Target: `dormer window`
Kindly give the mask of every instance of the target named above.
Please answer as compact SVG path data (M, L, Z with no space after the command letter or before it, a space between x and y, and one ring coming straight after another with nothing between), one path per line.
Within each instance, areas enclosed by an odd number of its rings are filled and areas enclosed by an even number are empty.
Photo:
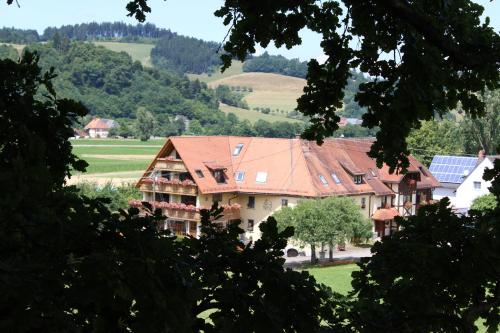
M244 179L245 174L244 171L237 171L235 174L235 180L238 182L242 182Z
M335 172L334 171L331 175L332 178L336 184L340 184L340 180Z
M355 184L361 184L363 183L363 179L362 175L355 175L354 177L353 175L353 180Z
M204 178L204 174L203 174L202 170L198 169L195 170L196 175L200 178Z
M213 174L215 179L217 183L226 183L224 173L222 169L217 169L216 171L215 169Z
M319 178L322 184L326 186L328 185L328 183L326 179L323 175L319 175Z
M233 151L233 156L238 156L240 154L243 147L243 144L237 144L234 150Z

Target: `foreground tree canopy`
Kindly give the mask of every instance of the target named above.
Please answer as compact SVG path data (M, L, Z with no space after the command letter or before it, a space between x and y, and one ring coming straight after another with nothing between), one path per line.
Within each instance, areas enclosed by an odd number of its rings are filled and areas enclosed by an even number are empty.
M224 19L224 24L230 27L229 39L225 42L222 58L226 69L234 58L244 60L247 55L254 53L256 43L265 48L272 41L278 46L292 47L301 43L298 31L307 28L322 35L321 47L328 57L323 65L312 59L308 65L307 84L303 95L298 101L298 110L312 118L312 125L302 134L306 138L321 141L337 129L339 118L336 111L342 107L343 91L352 69L357 69L375 78L373 82L362 84L355 98L361 107L366 107L368 111L363 117L363 126L380 128L370 154L380 163L385 162L394 168L408 166L406 138L412 128L419 128L421 120L429 120L436 116L441 116L461 103L463 110L473 117L484 114L484 105L479 96L488 88L492 90L499 86L500 37L489 25L489 19L481 21L483 7L469 0L439 1L368 0L364 1L340 0L321 1L311 0L298 1L280 0L235 1L225 0L223 6L214 14ZM145 20L145 14L151 10L147 0L133 0L126 5L130 15L141 21Z

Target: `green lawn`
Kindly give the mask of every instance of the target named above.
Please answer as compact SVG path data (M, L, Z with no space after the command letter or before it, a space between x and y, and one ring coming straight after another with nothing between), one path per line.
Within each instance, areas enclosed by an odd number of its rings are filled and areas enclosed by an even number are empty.
M314 276L317 282L324 284L328 286L334 291L338 292L345 295L352 290L351 283L351 273L356 270L358 270L358 266L354 264L350 264L348 265L344 265L327 267L306 269L310 274Z
M153 44L139 43L127 43L107 41L99 41L94 43L95 45L99 45L116 52L125 52L129 54L132 58L134 60L140 61L142 65L146 67L152 67L151 61L150 57L151 51L154 46Z
M333 291L338 292L345 295L352 290L351 281L351 272L358 270L357 265L353 264L348 265L344 265L328 267L315 268L307 269L310 274L314 276L317 282L324 284L330 287ZM478 328L478 332L485 333L486 329L482 323L482 321L478 321L476 324ZM500 330L497 330L498 333Z
M119 160L103 158L97 158L92 157L88 158L83 158L89 165L86 174L103 173L119 172L132 171L138 171L145 170L149 164L150 164L151 160L141 159L133 160L135 159L125 160L121 159Z
M73 151L76 155L80 156L84 154L87 155L156 155L162 147L159 146L149 146L151 147L135 146L126 147L120 146L95 146L91 147L87 146L74 146Z
M221 104L219 108L225 113L232 113L236 115L239 120L248 120L252 123L254 123L260 119L270 122L284 121L291 122L300 122L299 120L288 118L284 116L280 116L271 114L266 114L259 112L255 110L250 110L229 106L230 105Z
M137 139L74 139L69 141L75 146L84 145L117 145L128 146L132 145L143 146L163 146L167 139L160 139L144 141L141 141Z

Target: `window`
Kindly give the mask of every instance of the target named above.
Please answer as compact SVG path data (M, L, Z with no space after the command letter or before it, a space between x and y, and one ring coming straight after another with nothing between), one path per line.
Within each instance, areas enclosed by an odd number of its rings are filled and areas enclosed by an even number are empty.
M188 205L192 205L195 206L196 204L196 197L194 196L189 196L181 195L181 203Z
M283 207L287 207L288 205L288 199L281 199L281 206Z
M473 182L474 189L476 190L480 190L481 188L481 182Z
M340 184L340 180L337 175L336 173L332 173L331 176L334 181L336 184Z
M161 177L166 179L170 180L172 179L172 175L170 171L161 171Z
M242 171L237 171L235 174L235 180L238 182L242 182L244 179L245 173Z
M328 183L326 179L323 175L319 175L319 178L322 184L326 186L328 185Z
M175 159L179 159L177 160L181 159L181 158L177 151L175 151Z
M181 172L183 173L179 173L179 179L180 181L189 180L193 181L191 174L188 172Z
M214 177L217 183L225 183L225 178L223 170L214 170Z
M366 198L362 197L364 198L361 198L361 208L364 209L366 208Z
M155 195L155 201L162 202L170 202L170 198L169 194L164 193L160 193L156 192Z
M222 193L214 193L212 196L212 200L215 204L216 201L217 203L222 202Z
M249 196L248 199L247 208L255 208L255 197L253 196Z
M203 174L202 170L198 169L195 170L196 175L200 178L204 178L204 174Z
M238 156L240 153L243 147L243 144L240 144L236 145L236 146L233 152L233 156Z
M355 175L353 178L355 184L362 184L363 182L363 177L360 175Z
M253 232L254 228L254 221L253 219L249 219L247 222L247 231L249 231Z
M259 183L266 183L267 179L267 172L257 172L256 178L256 182Z

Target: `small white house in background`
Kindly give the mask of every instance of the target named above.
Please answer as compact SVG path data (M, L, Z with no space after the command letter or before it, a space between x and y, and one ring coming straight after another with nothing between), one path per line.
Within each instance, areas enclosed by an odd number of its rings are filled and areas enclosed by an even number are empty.
M109 130L114 127L118 127L118 123L116 121L109 119L98 118L94 118L86 125L84 129L88 134L89 138L107 138L109 135Z
M467 213L474 199L480 196L488 194L491 183L483 180L483 175L486 168L493 168L493 161L500 156L482 156L481 153L479 157L448 156L438 155L434 156L431 164L429 170L437 179L440 183L440 187L435 188L432 199L439 200L447 196L450 200L450 203L457 213Z

